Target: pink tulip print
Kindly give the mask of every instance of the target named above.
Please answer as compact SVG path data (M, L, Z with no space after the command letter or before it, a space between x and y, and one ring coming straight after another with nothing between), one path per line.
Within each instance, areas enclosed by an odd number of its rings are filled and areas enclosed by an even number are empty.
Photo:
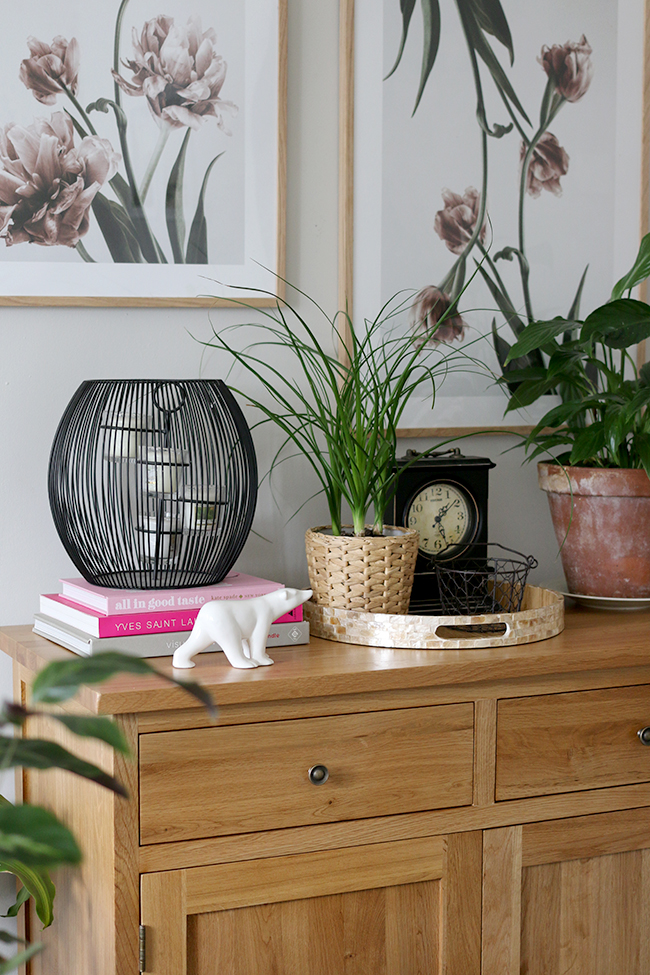
M207 204L213 171L231 139L238 107L228 96L228 66L220 49L218 33L195 13L182 18L158 14L127 31L124 24L129 0L115 3L115 36L107 52L102 91L89 91L84 70L92 54L77 37L59 34L49 39L30 21L34 34L25 37L24 57L16 56L16 77L34 99L34 115L20 119L0 118L0 235L7 249L23 245L75 249L77 261L125 264L209 264ZM184 178L198 135L206 126L219 136L218 151L204 163L200 178L186 184ZM148 107L147 123L131 112L137 100ZM95 253L87 235L94 228L93 241L103 240L102 254ZM158 186L156 194L149 194L155 176Z
M463 310L468 279L473 275L485 285L486 302L480 308L492 310L492 341L504 384L511 394L518 387L525 370L534 369L542 363L540 351L505 365L511 345L500 333L505 325L517 338L527 323L536 320L531 283L535 273L534 260L527 248L526 221L535 218L535 201L548 196L561 197L566 180L572 177L570 166L571 146L565 146L551 129L561 110L576 112L589 91L594 73L591 46L585 34L564 43L539 44L537 58L528 57L525 70L536 79L540 98L539 106L527 106L519 95L512 70L516 45L507 19L513 0L458 0L456 6L469 58L464 68L472 80L474 98L467 105L467 114L473 113L477 123L476 183L463 189L452 182L453 165L448 188L428 187L433 196L441 195L442 203L433 216L431 229L454 259L449 267L422 284L411 305L411 328L417 343L428 334L427 345L478 340L471 332L469 309ZM419 84L410 106L414 116L432 108L422 105L422 96L436 73L436 64L447 40L438 0L427 0L428 15L423 17ZM509 146L513 164L507 172L518 172L510 187L513 205L505 221L510 239L502 239L502 212L490 207L489 188L490 166L496 144ZM393 36L394 64L384 80L386 84L415 48L407 45L415 7L411 1L400 4L401 37ZM501 270L506 260L519 269L516 291ZM584 277L583 273L571 308L577 318ZM437 97L442 98L449 78L437 75ZM444 309L451 312L436 332L435 324ZM511 213L516 207L516 231L513 235ZM499 148L502 167L506 150ZM443 261L445 253L438 248L435 252ZM437 139L446 138L436 131Z

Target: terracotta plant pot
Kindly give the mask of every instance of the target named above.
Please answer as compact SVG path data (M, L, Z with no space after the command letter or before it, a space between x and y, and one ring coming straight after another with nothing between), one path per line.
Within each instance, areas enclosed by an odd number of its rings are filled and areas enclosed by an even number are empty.
M650 598L650 479L643 470L568 467L539 463L538 468L539 485L547 494L557 540L561 547L561 558L569 591L577 594L624 598Z
M377 613L406 614L408 610L419 543L419 533L413 529L385 526L383 536L332 535L328 526L307 530L305 538L310 585L313 591L313 601L319 605Z

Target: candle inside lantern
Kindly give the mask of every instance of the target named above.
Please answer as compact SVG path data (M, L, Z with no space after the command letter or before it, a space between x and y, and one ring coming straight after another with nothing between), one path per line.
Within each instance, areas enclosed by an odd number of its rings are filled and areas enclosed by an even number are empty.
M217 511L217 506L225 503L221 488L217 489L216 484L205 486L198 485L186 486L184 491L183 518L184 527L191 530L198 529L207 530L213 527L216 521Z
M109 460L117 461L135 459L146 441L147 431L147 418L131 411L109 411L103 416L102 428L104 432L104 456Z
M184 469L189 463L188 451L156 446L147 448L144 452L146 463L144 470L144 480L145 488L148 493L169 495L178 493L182 487L184 476Z

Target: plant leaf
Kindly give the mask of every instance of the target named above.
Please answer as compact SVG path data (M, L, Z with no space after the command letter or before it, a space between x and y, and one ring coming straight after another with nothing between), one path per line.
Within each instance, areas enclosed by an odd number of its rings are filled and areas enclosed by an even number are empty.
M407 38L410 21L415 7L415 0L400 0L400 5L402 16L402 34L398 53L394 64L392 68L383 80L387 80L396 70L401 60L405 44Z
M129 755L129 748L120 729L115 722L106 717L87 717L83 716L58 714L52 713L50 717L60 722L76 735L83 737L91 737L105 742L118 752Z
M504 11L499 0L469 0L474 11L479 26L485 31L493 35L509 52L511 65L514 61L514 51L511 33Z
M574 321L578 319L579 315L579 311L582 293L589 265L587 264L581 277L577 290L567 317L570 321Z
M631 269L617 282L612 291L611 295L612 301L623 297L624 292L633 288L647 279L650 274L650 233L644 236L642 240L634 263Z
M125 210L118 203L108 200L103 194L98 192L92 203L92 208L105 241L115 263L141 263L143 259L131 222Z
M183 184L185 159L189 139L192 129L188 128L175 162L172 168L167 186L165 212L167 226L174 262L179 264L185 263L184 249L185 233L185 225L183 209Z
M492 296L516 337L520 336L525 327L521 319L517 313L509 297L490 276L481 263L476 262L479 271L489 289ZM512 261L512 256L505 258Z
M43 950L44 945L40 943L32 943L26 948L10 958L0 962L0 975L7 975L15 970L24 964L36 954ZM22 939L14 939L19 942Z
M53 904L56 892L55 887L47 871L30 867L18 860L17 859L0 860L0 870L7 871L17 877L23 885L15 903L5 916L16 916L20 907L31 895L34 899L34 905L38 916L45 928L51 925L53 918Z
M167 263L165 256L149 226L146 214L139 196L131 162L127 134L127 118L119 103L119 93L118 100L114 101L104 98L100 98L86 106L86 112L99 111L107 114L110 107L114 113L119 135L123 161L128 179L128 193L124 193L124 180L115 176L110 181L131 219L145 261L149 263ZM120 11L124 10L128 0L122 0Z
M215 163L223 155L223 151L211 160L206 170L199 195L197 206L190 230L185 260L189 264L208 264L207 228L207 224L204 213L204 199L210 173Z
M39 769L61 768L97 783L124 797L129 796L121 783L98 767L81 759L56 743L48 740L36 739L13 739L0 736L0 764L4 763L5 768L21 766Z
M508 99L526 121L531 124L529 119L501 65L472 14L470 28L470 38L473 48L486 65L497 87L504 97Z
M438 0L421 0L423 18L424 40L421 73L419 87L412 115L414 115L418 107L428 79L435 62L438 50L440 38L440 12Z
M21 886L17 894L16 901L10 906L5 914L0 914L0 917L7 918L11 918L17 916L21 907L30 898L30 892L25 886ZM18 863L18 861L0 861L0 871L4 872L8 872L16 876L15 870L11 869L8 864L12 862Z
M576 466L596 458L605 445L605 435L604 426L601 421L596 421L576 434L571 452L570 459L571 465Z
M643 434L634 436L634 447L641 461L641 463L649 478L650 476L650 436L647 434Z
M541 396L554 389L556 384L546 378L541 379L525 381L520 384L514 392L506 408L506 412L525 407L533 403Z
M32 697L34 702L54 704L63 702L74 696L82 685L101 683L117 673L124 672L145 675L155 675L168 681L194 696L206 707L213 717L216 713L216 708L209 693L195 682L178 680L156 670L144 658L137 658L115 651L106 651L89 657L79 657L72 660L55 661L49 664L36 675L32 685Z
M580 334L580 342L600 341L610 348L625 349L650 336L650 306L644 302L628 298L621 298L601 306L593 311L585 321Z
M509 343L499 335L496 325L496 320L492 319L492 336L496 355L503 374L503 378L510 392L514 393L520 382L515 373L529 370L531 366L530 356L524 356L508 363L507 360L511 347Z
M526 326L513 346L509 356L510 360L548 346L551 341L568 328L577 324L558 317L550 321L539 321L533 322Z
M46 869L65 864L78 864L81 860L81 852L71 831L50 812L40 807L29 805L14 806L10 804L0 807L0 859L4 861L9 860L20 860L22 864L39 869Z

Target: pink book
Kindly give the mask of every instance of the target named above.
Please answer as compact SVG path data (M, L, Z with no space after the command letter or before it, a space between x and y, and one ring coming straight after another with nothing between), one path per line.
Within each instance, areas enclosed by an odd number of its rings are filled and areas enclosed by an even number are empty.
M106 615L82 605L61 595L55 594L45 594L40 596L40 612L97 638L148 634L153 633L191 631L201 606L184 610ZM301 622L303 618L302 605L280 617L273 623Z
M81 578L61 579L62 595L85 607L93 609L104 615L115 615L200 608L203 604L214 599L248 598L265 594L283 588L283 584L243 573L232 572L221 582L211 586L183 589L137 591L95 586Z

